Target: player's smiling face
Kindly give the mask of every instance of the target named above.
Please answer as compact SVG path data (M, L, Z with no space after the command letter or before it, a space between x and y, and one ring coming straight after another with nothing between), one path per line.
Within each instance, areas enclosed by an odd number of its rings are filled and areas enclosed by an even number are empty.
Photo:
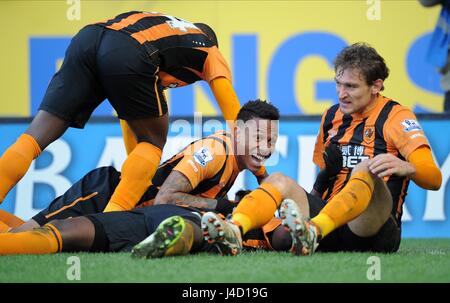
M335 79L336 85L336 89L339 100L339 107L342 113L347 114L354 114L356 113L361 114L371 109L375 106L375 101L379 92L380 92L383 82L381 79L376 80L372 85L368 85L365 80L359 69L348 69L343 70L338 68Z
M236 158L240 169L248 169L254 172L258 171L262 167L264 163L271 155L273 153L278 136L278 121L258 119L251 119L244 123L239 121L236 128L235 139L236 149L235 147Z

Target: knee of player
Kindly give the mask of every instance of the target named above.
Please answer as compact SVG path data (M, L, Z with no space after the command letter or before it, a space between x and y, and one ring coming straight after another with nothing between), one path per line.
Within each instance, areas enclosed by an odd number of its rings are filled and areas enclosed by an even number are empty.
M289 191L289 189L293 186L295 182L289 177L279 172L277 172L270 174L264 181L264 183L269 183L279 190L279 192L284 196L285 193Z
M365 160L357 164L352 170L352 174L356 173L357 172L370 172L369 167L370 160L368 159Z

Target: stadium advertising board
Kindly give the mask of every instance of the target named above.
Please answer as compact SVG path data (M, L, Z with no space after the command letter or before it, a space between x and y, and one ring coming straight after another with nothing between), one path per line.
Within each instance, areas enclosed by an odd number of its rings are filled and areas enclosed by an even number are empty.
M110 122L91 122L87 124L85 131L70 129L62 138L51 144L31 166L26 175L9 194L0 208L13 213L22 218L28 219L46 206L56 195L60 195L85 174L95 167L113 165L119 170L126 156L118 122L111 118ZM450 141L441 137L450 132L450 120L437 117L424 118L418 117L432 146L435 158L442 171L443 185L439 191L424 191L411 182L405 204L403 219L403 236L424 238L431 237L441 237L450 238L450 221L449 217L450 193ZM312 187L317 171L312 159L314 144L320 121L318 117L312 118L285 118L280 124L280 134L275 152L267 163L268 173L280 171L291 177L309 191ZM163 160L167 158L195 139L209 134L226 126L217 119L204 119L198 118L189 120L173 119L170 127L169 138L163 153ZM0 147L0 154L26 129L27 123L0 121L0 132L2 136ZM230 192L229 198L234 198L234 192L242 188L253 188L257 185L252 174L246 173L240 175Z
M341 48L354 42L363 41L370 43L384 56L392 72L387 81L385 94L418 112L442 112L442 92L439 86L439 73L425 61L425 54L439 12L438 8L425 9L416 1L381 1L377 0L357 1L255 1L251 0L241 1L92 1L88 0L32 1L0 1L0 24L3 29L20 21L20 25L1 33L5 43L0 50L0 65L3 71L0 76L0 116L14 116L27 117L35 114L50 79L60 66L71 37L85 25L109 18L123 12L133 10L158 11L188 20L208 23L217 31L220 49L229 63L233 74L233 83L241 101L257 98L268 99L278 106L284 115L319 114L336 101L332 60ZM191 115L195 110L211 116L220 114L206 83L198 83L189 87L167 90L171 115ZM94 114L111 116L113 109L105 102Z

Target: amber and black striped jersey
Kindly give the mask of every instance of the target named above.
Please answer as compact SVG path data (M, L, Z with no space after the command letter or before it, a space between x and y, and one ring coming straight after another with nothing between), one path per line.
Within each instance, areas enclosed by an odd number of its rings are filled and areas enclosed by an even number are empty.
M390 153L403 160L407 159L412 152L422 146L430 146L414 114L411 110L390 99L380 95L377 100L377 105L367 113L347 115L342 113L339 109L339 104L332 106L323 115L315 146L313 161L321 168L325 167L322 156L325 146L331 143L335 143L339 145L342 151L343 159L343 167L335 180L324 194L323 198L328 201L341 190L350 178L351 171L357 164L366 159L370 159L379 154ZM406 177L391 176L384 178L391 193L394 203L392 213L400 223L403 205L410 179Z
M175 17L156 12L147 12L134 11L121 14L111 19L97 23L95 24L124 33L130 36L145 48L150 57L155 58L156 54L159 68L158 76L163 87L171 88L184 86L203 79L209 83L213 80L220 77L225 77L231 82L231 73L228 65L218 49L205 34L192 23Z
M152 183L156 186L160 187L169 174L174 170L183 174L190 182L193 189L189 194L195 195L206 198L216 199L225 196L233 184L240 171L237 164L232 148L230 134L223 131L219 131L212 135L191 143L180 152L160 165L153 178Z

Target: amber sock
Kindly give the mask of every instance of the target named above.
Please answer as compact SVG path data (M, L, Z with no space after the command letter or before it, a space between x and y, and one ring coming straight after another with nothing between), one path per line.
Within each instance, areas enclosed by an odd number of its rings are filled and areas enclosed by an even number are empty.
M11 228L10 226L5 223L1 221L0 222L0 234L3 233L7 233Z
M357 172L351 176L348 182L340 192L329 201L317 216L310 220L320 229L321 236L324 237L335 229L351 221L361 214L368 207L374 188L374 181L369 172Z
M12 214L2 210L0 210L0 221L1 221L6 224L10 227L12 228L16 228L20 226L26 222L24 221L18 217Z
M13 145L10 146L4 153L0 159L0 203L2 202L8 193L26 173L31 163L41 152L41 150L38 144L33 137L27 134L22 134Z
M127 154L128 155L131 153L136 146L137 145L137 141L134 134L126 121L121 119L120 121L120 125L122 130L122 134Z
M235 210L232 217L233 222L241 227L243 234L244 234L250 230L262 227L265 224L270 221L279 205L281 204L282 196L276 187L268 182L264 182L256 189L244 197Z
M29 231L17 233L8 233L0 234L0 255L27 254L46 254L60 252L62 248L62 239L58 230L52 224L46 224L45 226Z
M135 206L149 186L151 185L151 180L159 164L161 157L161 150L155 146L146 142L140 142L133 150L123 164L121 174L121 179L110 200L104 211L106 212L115 211L122 211L129 210L135 207Z

